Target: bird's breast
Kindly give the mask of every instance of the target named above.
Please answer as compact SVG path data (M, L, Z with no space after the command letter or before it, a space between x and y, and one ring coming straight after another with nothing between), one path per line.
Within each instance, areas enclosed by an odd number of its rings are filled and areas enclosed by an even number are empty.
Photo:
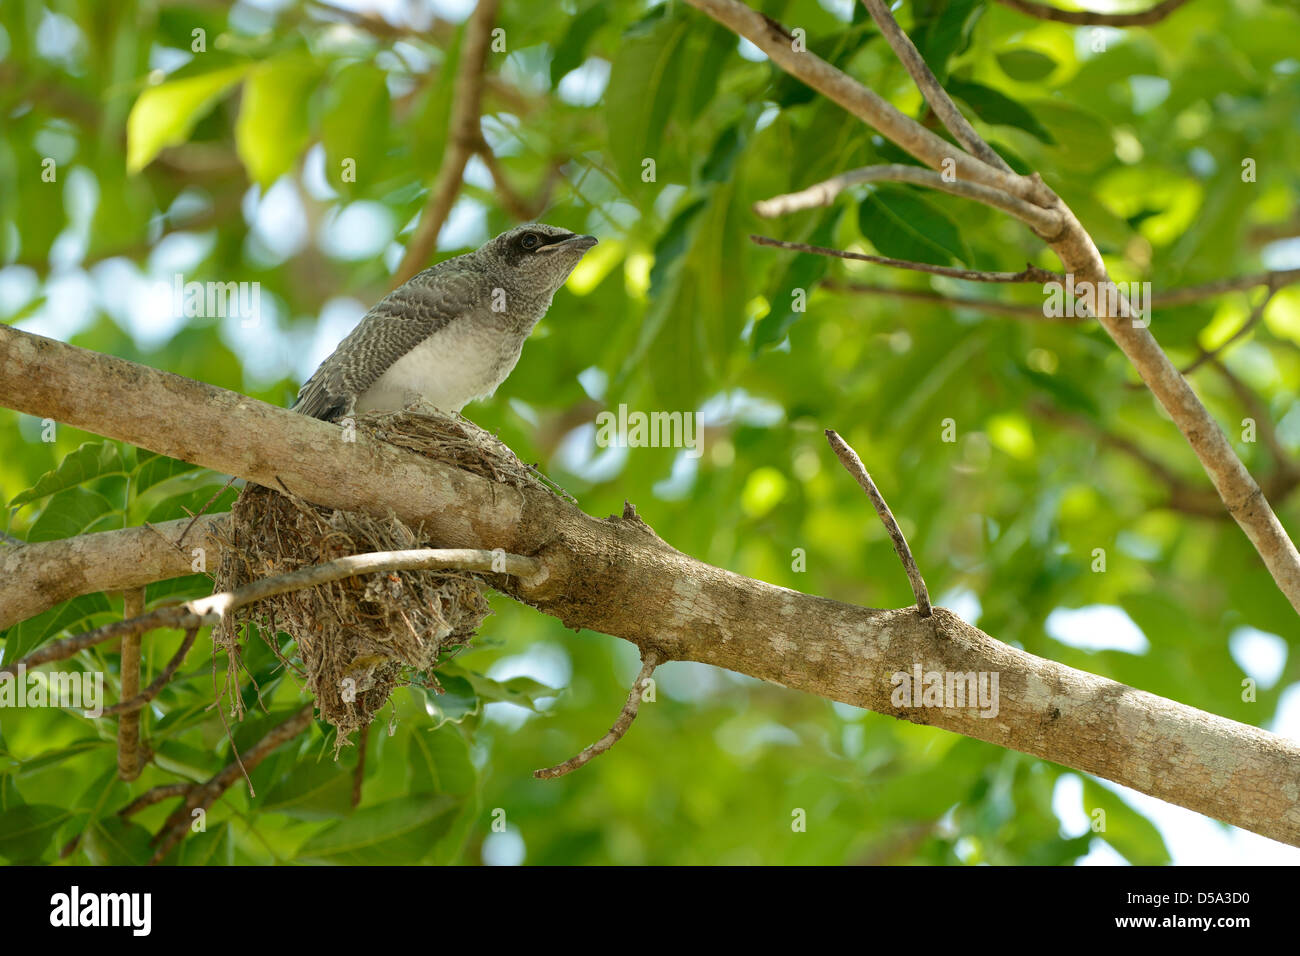
M513 368L520 357L524 336L514 332L484 326L460 318L424 340L396 361L357 401L357 411L398 409L418 399L427 402L444 411L460 411L469 401L491 395Z

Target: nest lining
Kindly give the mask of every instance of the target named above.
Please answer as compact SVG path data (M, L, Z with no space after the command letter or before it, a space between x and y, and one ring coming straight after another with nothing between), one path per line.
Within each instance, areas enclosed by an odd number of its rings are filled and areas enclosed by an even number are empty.
M319 717L336 728L335 755L353 731L367 727L397 687L415 683L438 690L435 666L467 647L490 610L481 575L457 571L400 571L369 574L275 596L240 609L213 631L213 642L229 655L231 675L239 668L239 633L253 623L283 663L299 675L315 699ZM230 518L220 535L222 548L214 590L228 591L255 580L359 553L444 546L391 514L386 519L313 505L288 492L248 484L232 506ZM514 487L550 489L536 470L524 465L504 443L467 420L429 409L357 415L355 429L377 439ZM243 706L235 681L226 688L236 712ZM279 632L286 632L293 642L289 659L280 650Z

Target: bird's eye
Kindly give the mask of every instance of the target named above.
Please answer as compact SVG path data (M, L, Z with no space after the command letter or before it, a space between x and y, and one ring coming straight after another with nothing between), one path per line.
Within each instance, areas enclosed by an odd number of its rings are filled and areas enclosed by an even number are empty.
M536 248L540 244L540 239L538 235L531 233L525 233L521 240L521 244L524 249L531 250Z

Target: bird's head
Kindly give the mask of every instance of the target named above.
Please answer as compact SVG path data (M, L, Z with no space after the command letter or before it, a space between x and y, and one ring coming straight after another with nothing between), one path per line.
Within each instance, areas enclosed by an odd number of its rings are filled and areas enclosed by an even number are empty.
M517 291L547 299L559 289L587 251L597 244L597 239L589 235L578 235L562 228L540 223L531 223L516 227L496 237L480 249L480 253L490 258Z

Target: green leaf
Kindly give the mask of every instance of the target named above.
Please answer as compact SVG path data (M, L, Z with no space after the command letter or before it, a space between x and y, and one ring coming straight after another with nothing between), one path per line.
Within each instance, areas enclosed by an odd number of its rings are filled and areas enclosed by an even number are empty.
M326 156L325 178L333 187L346 192L352 192L360 182L372 183L376 181L388 137L390 106L385 71L370 63L362 62L346 66L329 84L321 126L321 136ZM344 163L348 159L355 164L356 183L343 180Z
M608 21L608 9L604 0L595 0L570 20L568 28L564 36L556 46L549 70L551 86L554 88L567 73L580 66L585 61L585 54L592 37Z
M482 704L469 681L465 677L452 676L438 679L444 691L440 694L430 691L424 693L426 711L434 718L434 728L438 727L447 722L460 723L467 717L480 713Z
M323 761L318 763L303 763L296 766L293 771L276 783L259 802L259 811L267 813L281 813L296 819L307 820L329 819L342 817L351 809L352 781L350 771L332 761Z
M73 537L89 530L104 530L93 526L114 520L120 525L120 511L102 495L81 487L72 487L54 494L28 531L27 540L31 542L54 540Z
M974 25L983 11L983 0L937 0L928 4L928 15L912 30L914 43L924 60L942 83L948 75L948 63L952 56L963 51L969 44Z
M951 94L963 100L982 121L994 125L1006 125L1021 129L1048 145L1056 144L1056 140L1031 112L1018 102L990 87L977 83L950 78L946 87Z
M210 866L230 865L233 861L233 852L234 848L231 829L227 821L222 821L213 827L201 833L188 833L174 853L176 866Z
M899 187L881 186L865 197L858 210L858 221L861 232L883 256L946 266L955 258L964 262L970 257L956 225L942 211L912 191Z
M314 59L301 53L293 52L279 55L258 65L244 82L243 97L235 130L236 150L252 180L265 188L291 169L306 146L309 136L307 100L321 73L321 67Z
M218 100L247 73L249 66L243 64L195 76L170 81L147 89L138 97L127 118L127 170L133 174L143 170L163 148L186 141L198 120L208 113Z
M142 450L132 476L132 488L137 496L171 478L197 469L201 466Z
M150 844L151 834L143 827L115 816L109 816L95 821L83 832L81 845L90 861L95 865L106 866L143 865L148 863L153 853L153 848Z
M787 266L769 292L770 311L757 324L754 330L752 347L754 354L766 346L780 342L786 335L790 327L806 313L794 311L794 290L801 289L809 296L829 267L829 257L814 254L794 253ZM829 246L840 210L833 209L824 214L807 242L812 245Z
M445 727L431 732L414 731L410 737L407 760L412 772L411 794L447 794L464 797L477 789L477 775L464 739L454 728Z
M88 442L64 457L57 467L41 476L31 488L15 496L10 503L10 507L17 507L105 475L121 474L125 471L117 444L108 442Z
M110 611L110 604L103 593L94 593L80 596L23 621L7 632L6 641L6 660L18 660L56 636L93 616ZM78 630L85 630L90 628L82 627Z
M1097 834L1133 865L1142 866L1166 865L1172 860L1159 830L1147 819L1131 807L1112 791L1085 776L1083 790L1083 810L1094 821L1094 811L1103 809L1106 830Z
M38 861L45 851L58 827L69 814L67 810L54 805L33 804L16 807L0 816L0 855L13 863L30 863Z
M487 702L509 702L538 713L536 702L540 698L557 696L560 692L556 689L530 678L518 677L501 682L470 671L463 671L464 676L469 680L479 698Z
M1036 82L1044 79L1057 69L1056 59L1034 49L1022 48L999 53L996 57L999 65L1008 77L1023 82Z
M640 188L644 159L658 159L659 147L675 96L681 69L676 55L689 32L688 22L665 16L648 30L640 30L625 36L613 65L605 95L608 144L617 171L629 196L643 205L648 203L658 191Z
M350 817L332 825L309 839L298 851L298 858L349 865L373 865L417 862L450 827L460 801L449 795L433 796L417 795L394 799L374 806L361 808Z

